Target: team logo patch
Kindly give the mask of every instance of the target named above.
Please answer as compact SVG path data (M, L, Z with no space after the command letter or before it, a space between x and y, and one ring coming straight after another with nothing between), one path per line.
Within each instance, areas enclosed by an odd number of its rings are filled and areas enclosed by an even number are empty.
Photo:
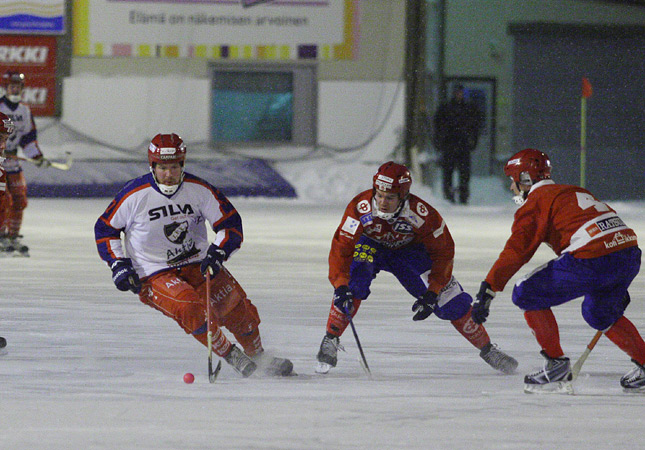
M418 214L423 217L426 217L429 213L429 211L427 207L422 203L417 203L416 209Z
M185 221L180 223L172 223L164 226L164 233L168 240L175 244L179 244L183 242L186 236L188 228L188 223L189 222Z

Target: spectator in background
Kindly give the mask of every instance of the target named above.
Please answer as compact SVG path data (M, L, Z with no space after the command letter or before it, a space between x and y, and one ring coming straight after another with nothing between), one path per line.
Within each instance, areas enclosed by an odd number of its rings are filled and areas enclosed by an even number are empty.
M444 197L451 202L455 202L455 190L452 184L453 171L458 170L459 176L459 203L467 204L469 197L469 186L471 167L471 154L476 147L483 122L483 115L475 103L465 97L465 91L463 85L456 85L453 90L451 99L439 107L434 117L435 144L441 155L441 162L443 173L443 187Z

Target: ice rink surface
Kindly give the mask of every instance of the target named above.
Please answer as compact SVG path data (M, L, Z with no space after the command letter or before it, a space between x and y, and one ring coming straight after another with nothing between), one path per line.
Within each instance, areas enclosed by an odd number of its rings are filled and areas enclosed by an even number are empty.
M576 395L529 395L522 392L524 374L542 367L542 358L520 310L509 301L513 281L494 301L486 327L494 342L519 360L519 371L513 375L500 375L487 366L472 346L447 323L433 316L422 322L411 321L413 300L389 273L380 274L354 321L374 377L368 380L358 363L358 351L350 329L341 338L347 352L340 352L338 367L324 377L314 373L315 357L323 335L332 292L327 276L327 256L331 238L345 206L324 206L284 200L232 199L244 219L245 243L227 265L259 310L264 347L271 353L291 358L299 376L284 378L240 377L225 363L215 384L209 384L206 375L207 351L168 318L141 303L135 295L115 290L108 267L99 260L93 239L93 224L110 199L62 200L32 199L24 217L24 242L31 247L31 258L0 259L0 334L8 339L8 354L0 358L0 449L539 449L643 448L645 396L623 394L618 379L633 367L628 357L604 337L592 352L575 386ZM455 275L467 291L474 293L507 239L515 207L510 200L505 204L476 207L438 205L456 241ZM577 360L594 333L580 317L580 299L553 310L560 324L561 342L568 356ZM643 333L645 329L645 273L640 274L633 283L627 315ZM644 203L612 204L645 241ZM554 257L549 249L542 247L520 275ZM188 386L182 379L185 372L195 373L196 382Z

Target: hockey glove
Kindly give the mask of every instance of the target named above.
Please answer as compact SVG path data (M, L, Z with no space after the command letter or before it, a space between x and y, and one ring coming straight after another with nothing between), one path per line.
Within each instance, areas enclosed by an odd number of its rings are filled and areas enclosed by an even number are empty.
M489 314L490 305L495 295L495 293L488 282L484 281L480 284L480 289L476 296L476 299L473 303L471 315L473 320L476 324L481 324L485 322Z
M200 269L202 274L206 274L206 271L209 270L212 276L216 275L222 267L222 265L226 258L226 252L215 244L211 244L208 249L206 256L201 263Z
M111 265L112 275L113 282L120 291L127 291L129 290L136 294L140 292L141 288L141 283L136 271L135 271L129 258L115 260Z
M416 314L413 316L413 320L416 321L424 320L431 315L435 308L437 304L437 299L438 295L432 291L428 291L418 298L412 306L412 310Z
M353 308L353 295L348 286L346 285L342 285L335 289L333 298L333 302L336 307L343 312L347 314L350 314Z

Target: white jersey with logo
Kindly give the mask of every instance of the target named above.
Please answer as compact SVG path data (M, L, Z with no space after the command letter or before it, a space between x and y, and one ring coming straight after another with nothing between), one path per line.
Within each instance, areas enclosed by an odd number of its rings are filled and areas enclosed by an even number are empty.
M18 160L10 157L16 156L19 148L21 148L25 156L32 159L43 155L37 143L37 132L35 124L30 108L25 103L13 103L4 96L0 100L0 111L10 117L15 126L15 131L9 137L7 141L5 153L8 157L3 164L7 172L11 173L20 171L20 165Z
M110 265L115 259L130 258L139 277L144 278L165 270L199 262L205 257L209 245L206 222L210 223L216 233L214 243L223 249L228 257L240 247L243 238L241 219L234 207L222 193L207 182L187 173L179 189L172 196L164 195L158 189L152 175L148 174L131 181L119 192L95 225L95 237L100 257Z

